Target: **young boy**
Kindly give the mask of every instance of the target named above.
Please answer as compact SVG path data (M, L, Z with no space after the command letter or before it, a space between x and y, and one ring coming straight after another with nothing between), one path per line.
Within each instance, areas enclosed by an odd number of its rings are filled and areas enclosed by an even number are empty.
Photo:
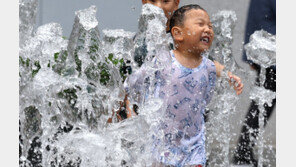
M173 12L177 10L179 6L180 0L142 0L142 3L143 5L147 3L154 5L162 9L163 9L164 13L168 20L166 26L167 24L167 31L168 33L170 29L169 27L170 19L173 13ZM140 52L138 52L142 54L135 54L135 59L137 63L141 66L145 59L146 55L142 55L146 53L147 52L141 51ZM214 60L214 63L216 67L216 73L219 78L221 75L221 73L224 68L224 66L218 62ZM238 77L234 75L233 78L237 82L241 82L239 77ZM142 47L140 50L143 49ZM231 75L230 72L229 75ZM236 89L236 87L233 88Z
M205 140L205 127L203 114L206 106L209 102L213 94L216 78L216 68L214 63L210 60L202 56L202 53L210 48L214 37L214 33L212 27L209 17L206 11L198 5L186 5L175 11L170 20L170 32L173 38L175 46L175 50L163 53L172 58L171 67L162 71L163 81L170 80L170 84L154 84L160 86L152 93L167 100L167 109L165 114L165 118L162 123L162 129L165 134L165 138L160 141L164 143L166 152L155 150L156 161L155 166L173 165L174 166L204 166L206 163ZM145 69L141 68L134 74L132 74L126 82L134 81L142 78L145 73ZM243 84L239 82L235 87L237 94L242 93ZM129 93L129 89L133 89L133 87L127 87L127 93ZM166 74L170 74L170 78L165 78ZM127 107L130 112L133 112ZM125 85L131 85L130 83Z
M167 18L168 19L166 29L169 34L170 27L169 25L172 14L176 9L177 11L180 1L181 0L142 0L142 4L151 4L163 9L164 13ZM134 58L140 67L143 63L147 53L146 50L146 45L144 44L139 47L141 48L136 48ZM237 84L238 82L238 85L233 85L233 87L237 94L238 95L242 93L242 89L240 87L243 87L243 84L241 83L241 79L235 75L232 75L232 73L228 71L228 76L233 79L234 79ZM132 115L130 114L132 113L126 111L124 108L126 108L126 103L128 102L123 102L122 105L121 104L123 110L117 111L117 118L120 120L124 119ZM214 60L214 62L216 69L216 76L221 77L222 70L224 69L224 66L218 62ZM111 118L110 118L108 122L111 122Z

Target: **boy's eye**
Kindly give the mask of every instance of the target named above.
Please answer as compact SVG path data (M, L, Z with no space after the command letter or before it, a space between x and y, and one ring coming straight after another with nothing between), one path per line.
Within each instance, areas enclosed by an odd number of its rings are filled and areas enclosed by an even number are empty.
M199 26L204 26L204 23L198 23Z

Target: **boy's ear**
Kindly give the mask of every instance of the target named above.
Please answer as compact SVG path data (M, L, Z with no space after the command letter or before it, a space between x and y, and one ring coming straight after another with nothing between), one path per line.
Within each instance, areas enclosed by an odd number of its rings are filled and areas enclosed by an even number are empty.
M177 41L182 41L183 40L183 36L182 31L180 27L175 26L171 29L171 33L172 35L174 40Z

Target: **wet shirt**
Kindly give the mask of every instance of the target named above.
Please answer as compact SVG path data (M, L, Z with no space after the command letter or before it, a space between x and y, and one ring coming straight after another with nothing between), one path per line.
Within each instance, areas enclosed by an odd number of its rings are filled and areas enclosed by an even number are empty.
M193 164L200 164L205 165L206 160L205 147L205 124L203 115L206 106L209 102L213 94L214 86L215 88L216 73L215 66L213 62L205 57L204 56L201 63L197 68L191 69L182 66L176 59L172 51L167 53L172 59L172 66L158 75L159 79L155 87L154 95L165 99L167 104L165 116L160 126L164 133L165 138L158 141L160 142L164 142L164 149L160 151L156 149L155 154L159 162L176 166L190 165ZM139 72L140 75L133 77L140 78L144 76L144 72ZM164 81L169 81L167 85Z

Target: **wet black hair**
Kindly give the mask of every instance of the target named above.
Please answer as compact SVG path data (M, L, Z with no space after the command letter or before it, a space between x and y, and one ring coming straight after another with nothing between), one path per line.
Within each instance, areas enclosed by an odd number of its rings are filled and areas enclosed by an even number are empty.
M170 32L172 33L171 30L174 26L182 26L184 21L184 17L186 12L191 10L192 9L197 9L195 10L199 9L202 10L206 12L207 11L200 6L196 4L188 4L190 5L186 5L181 7L174 12L170 20L169 27L170 28L169 31Z

